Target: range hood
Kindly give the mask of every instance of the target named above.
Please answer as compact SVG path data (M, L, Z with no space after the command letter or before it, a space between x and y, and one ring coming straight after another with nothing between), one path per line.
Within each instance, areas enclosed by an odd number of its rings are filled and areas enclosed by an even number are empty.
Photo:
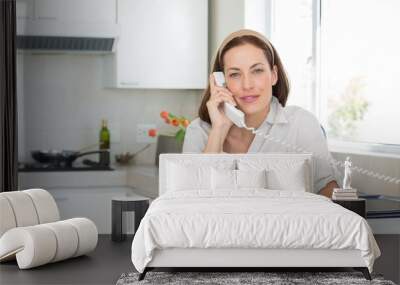
M114 52L119 32L119 28L117 24L103 24L105 25L82 23L68 24L56 21L49 22L47 21L26 21L18 21L17 28L17 49L41 52L66 52L105 53Z
M72 51L97 52L112 52L115 42L115 38L105 38L83 37L54 36L37 36L17 35L17 40L16 44L18 49L22 50L61 51Z

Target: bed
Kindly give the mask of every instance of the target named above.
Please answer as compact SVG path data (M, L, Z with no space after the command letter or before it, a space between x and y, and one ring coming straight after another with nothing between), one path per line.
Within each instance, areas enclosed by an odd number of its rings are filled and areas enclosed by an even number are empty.
M360 216L334 203L330 199L313 193L313 162L311 154L270 153L266 154L186 154L161 154L159 168L159 197L153 201L135 234L132 244L132 262L140 274L139 280L143 279L148 271L156 268L211 267L236 268L242 272L244 268L297 267L351 267L362 271L366 279L370 279L374 261L379 256L380 252L368 223Z

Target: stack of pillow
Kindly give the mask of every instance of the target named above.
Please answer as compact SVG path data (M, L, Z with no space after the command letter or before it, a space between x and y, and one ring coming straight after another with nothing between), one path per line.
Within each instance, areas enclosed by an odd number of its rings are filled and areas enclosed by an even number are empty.
M176 161L168 161L167 167L166 184L167 191L183 191L188 190L211 191L215 192L220 191L237 191L242 189L257 188L272 190L311 191L311 181L308 179L310 170L304 160L259 160L251 159L247 160L244 158L235 160L225 160L213 161L211 165L209 161L192 161L188 160Z

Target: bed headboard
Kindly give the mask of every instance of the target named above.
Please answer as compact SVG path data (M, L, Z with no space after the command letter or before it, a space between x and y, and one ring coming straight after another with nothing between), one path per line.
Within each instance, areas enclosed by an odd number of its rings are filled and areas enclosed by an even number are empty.
M313 174L312 153L271 153L235 154L217 153L213 154L195 153L162 153L159 158L159 195L160 195L166 192L167 170L167 166L169 162L183 162L187 161L191 163L195 163L197 162L201 164L212 165L218 161L225 160L232 160L232 162L237 161L242 158L248 160L270 160L277 161L275 160L294 161L304 161L307 170L306 175L307 181L306 192L313 192Z

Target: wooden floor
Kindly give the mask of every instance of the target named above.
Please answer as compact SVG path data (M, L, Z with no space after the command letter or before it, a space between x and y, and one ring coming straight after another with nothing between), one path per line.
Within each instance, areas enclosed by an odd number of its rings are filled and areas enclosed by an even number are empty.
M100 235L98 244L96 250L86 256L83 256L27 270L19 270L15 261L0 264L0 285L17 284L115 284L122 273L135 271L130 258L132 237L120 243L112 242L110 235ZM374 272L384 274L385 279L393 280L398 285L400 282L400 235L377 235L376 239L382 252L382 256L375 262Z

